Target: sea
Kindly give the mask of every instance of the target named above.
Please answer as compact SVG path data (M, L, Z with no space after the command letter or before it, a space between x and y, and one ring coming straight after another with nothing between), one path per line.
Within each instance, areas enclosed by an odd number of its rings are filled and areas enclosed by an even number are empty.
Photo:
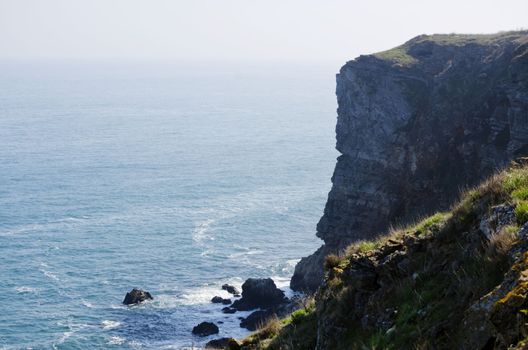
M323 244L315 235L316 224L323 212L337 155L335 143L336 106L334 65L287 63L224 63L212 61L202 63L70 61L0 62L0 299L0 349L198 349L211 339L228 336L242 338L250 333L239 327L240 319L249 313L223 314L219 305L209 302L214 295L229 296L221 287L225 282L239 287L249 277L270 277L290 296L288 285L296 262ZM136 306L123 306L122 299L133 287L149 291L155 299ZM217 323L221 333L202 339L191 334L192 327L205 320Z

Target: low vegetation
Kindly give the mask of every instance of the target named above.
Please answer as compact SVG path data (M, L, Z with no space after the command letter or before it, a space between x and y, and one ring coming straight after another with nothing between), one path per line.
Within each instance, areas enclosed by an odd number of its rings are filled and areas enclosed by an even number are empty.
M412 46L421 44L426 42L430 42L440 46L453 46L457 47L467 45L491 45L503 41L513 41L517 40L527 33L527 31L514 31L510 32L503 32L495 34L468 35L462 34L446 34L424 35L418 36L403 44L392 49L380 52L374 54L375 57L392 63L401 66L409 66L418 63L419 59L411 54L409 50Z
M516 346L528 332L526 324L516 324L528 316L528 285L521 276L528 275L528 243L519 238L520 227L528 221L528 167L525 159L513 164L508 170L493 176L478 187L466 191L458 202L447 212L437 213L405 228L391 230L388 234L371 241L361 241L351 246L341 255L329 255L325 261L327 280L317 293L316 298L284 320L273 320L243 342L245 349L313 349L317 340L320 347L326 349L421 349L475 347L499 348ZM483 225L489 225L488 234L484 234ZM514 332L508 322L515 322Z

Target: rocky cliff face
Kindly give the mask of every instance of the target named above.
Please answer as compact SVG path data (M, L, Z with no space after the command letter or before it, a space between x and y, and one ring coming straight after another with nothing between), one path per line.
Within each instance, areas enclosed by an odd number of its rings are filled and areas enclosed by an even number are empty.
M360 57L342 67L337 77L338 120L336 129L337 147L340 154L332 179L333 185L322 217L317 227L317 234L325 243L318 251L298 264L291 282L292 289L314 291L323 280L323 260L328 253L338 252L353 242L374 237L393 225L405 224L434 211L445 209L458 195L461 189L475 184L485 177L508 164L511 159L528 153L528 32L510 32L493 35L445 35L419 36L399 47L382 53Z

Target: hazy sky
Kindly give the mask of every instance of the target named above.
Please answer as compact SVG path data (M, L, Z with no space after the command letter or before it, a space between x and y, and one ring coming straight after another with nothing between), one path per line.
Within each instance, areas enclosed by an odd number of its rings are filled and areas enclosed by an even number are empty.
M528 0L444 0L440 1L418 0L365 0L361 1L321 0L75 0L0 0L0 59L128 59L139 60L152 59L209 61L214 60L336 62L341 63L363 53L370 53L393 47L419 34L459 32L484 33L528 27Z

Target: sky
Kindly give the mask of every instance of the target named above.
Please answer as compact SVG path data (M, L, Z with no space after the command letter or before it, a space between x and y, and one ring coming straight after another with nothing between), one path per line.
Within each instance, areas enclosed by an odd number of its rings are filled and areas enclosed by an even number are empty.
M381 51L396 46L417 35L437 33L487 33L528 28L528 0L444 0L440 1L422 0L347 0L80 0L0 0L0 60L157 60L180 61L241 61L248 62L271 61L342 63L359 55Z

